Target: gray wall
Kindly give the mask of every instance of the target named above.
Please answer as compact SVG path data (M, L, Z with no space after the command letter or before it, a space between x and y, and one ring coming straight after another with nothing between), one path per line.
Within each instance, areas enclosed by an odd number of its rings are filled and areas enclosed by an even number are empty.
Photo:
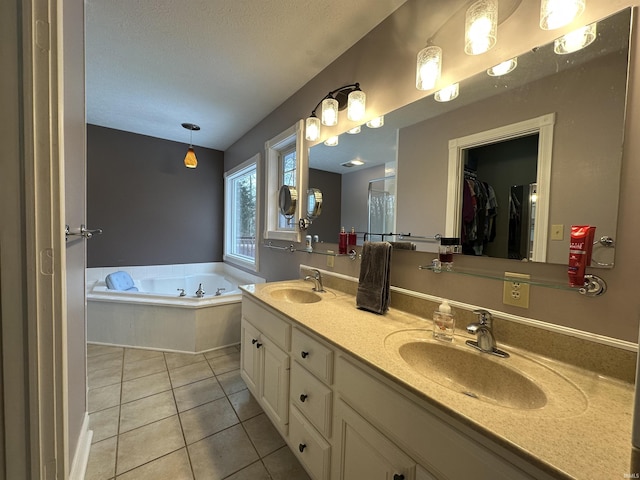
M323 198L323 202L321 215L313 221L312 225L307 229L307 234L314 235L319 235L319 242L337 242L338 234L340 230L340 206L342 202L341 192L342 188L342 176L337 173L314 169L309 168L309 188L317 188L322 192Z
M585 298L576 293L532 286L529 310L502 305L502 282L451 275L435 275L416 269L418 265L429 263L434 254L409 252L394 253L391 274L392 284L409 289L531 318L540 321L630 341L637 341L640 298L637 294L637 275L640 270L640 256L637 252L637 240L640 236L640 224L637 220L637 206L640 202L640 136L634 134L640 127L640 84L636 71L640 55L634 48L630 76L617 232L616 265L614 269L599 272L608 283L609 291L602 298ZM340 85L358 81L367 95L367 116L373 117L396 109L431 93L415 89L415 57L430 33L438 31L447 15L443 12L451 0L435 0L431 2L409 0L404 5L297 92L225 152L225 171L264 149L264 142L287 128L296 120L304 118L323 95ZM463 54L461 29L440 29L437 38L445 53L443 86L468 77L536 46L548 43L572 28L544 32L539 27L539 0L523 0L510 18L501 24L498 45L486 54L470 57ZM298 277L298 263L304 263L326 268L326 259L319 255L293 254L261 248L259 274L271 281ZM595 0L588 3L579 23L587 24L628 6L640 6L640 0ZM518 263L518 271L563 284L567 282L566 266ZM514 269L514 261L466 257L459 262L464 266L491 271L497 276ZM334 271L357 276L359 264L344 258L337 258ZM329 135L340 133L352 126L342 118L337 129L324 129L322 141Z
M188 144L180 143L92 125L87 126L87 224L92 228L102 228L105 232L87 242L88 267L174 264L222 261L223 227L223 152L194 146L198 161L197 169L188 169L182 164Z

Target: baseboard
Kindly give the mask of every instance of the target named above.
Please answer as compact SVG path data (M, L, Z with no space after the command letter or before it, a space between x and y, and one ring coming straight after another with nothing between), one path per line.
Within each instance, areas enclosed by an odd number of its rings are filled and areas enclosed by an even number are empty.
M69 475L69 480L84 480L89 458L90 451L93 434L93 430L89 430L89 415L85 412L83 423L75 453L73 459Z

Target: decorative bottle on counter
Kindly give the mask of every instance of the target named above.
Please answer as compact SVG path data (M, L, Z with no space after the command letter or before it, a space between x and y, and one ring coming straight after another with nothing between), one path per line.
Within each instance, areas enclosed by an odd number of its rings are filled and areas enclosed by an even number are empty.
M341 227L341 230L339 236L339 250L338 254L346 254L347 252L347 245L348 237L344 227Z
M357 243L357 235L353 226L350 233L348 233L348 242L347 240L348 249L351 249L351 247L355 247Z

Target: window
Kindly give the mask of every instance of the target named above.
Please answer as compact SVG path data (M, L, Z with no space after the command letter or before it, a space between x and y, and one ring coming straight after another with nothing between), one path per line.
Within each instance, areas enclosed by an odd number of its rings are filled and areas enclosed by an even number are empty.
M302 205L301 199L307 196L300 192L306 192L308 171L307 166L306 156L303 146L304 141L302 135L304 121L300 120L296 124L265 143L266 159L266 165L265 220L264 238L300 242L301 238L301 233L298 227L298 223L303 211L306 212L306 205ZM293 218L287 219L280 214L278 200L279 189L283 185L295 186L298 194L298 200Z
M224 260L257 271L257 253L256 242L258 202L257 175L257 167L259 158L258 154L225 174L225 227Z

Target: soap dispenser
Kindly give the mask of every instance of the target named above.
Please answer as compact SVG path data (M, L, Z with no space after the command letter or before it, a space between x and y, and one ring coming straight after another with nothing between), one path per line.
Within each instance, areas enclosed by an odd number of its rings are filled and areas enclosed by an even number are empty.
M436 339L441 341L452 342L454 335L455 320L450 306L446 300L443 300L436 311L433 314L433 337Z

